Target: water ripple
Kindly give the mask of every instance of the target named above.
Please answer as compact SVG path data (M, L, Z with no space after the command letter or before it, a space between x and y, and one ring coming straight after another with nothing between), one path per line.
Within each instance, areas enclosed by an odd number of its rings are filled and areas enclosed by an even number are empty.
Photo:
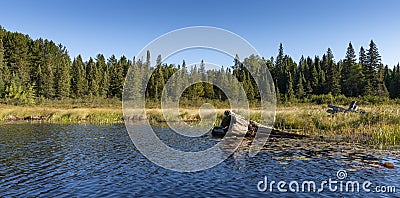
M272 180L299 181L312 179L318 181L336 177L336 171L343 169L348 171L349 179L368 180L381 185L395 185L399 183L399 152L372 150L361 145L341 143L330 143L316 142L312 140L271 140L255 158L250 158L247 154L245 147L241 147L237 152L222 163L210 169L193 173L179 173L161 168L152 163L139 153L132 143L123 125L104 126L86 125L19 124L4 124L0 130L0 197L109 197L154 196L213 197L217 196L242 197L258 197L262 195L268 195L284 197L292 197L293 193L279 194L273 192L269 194L258 192L256 184L266 176ZM159 137L167 144L178 149L186 151L196 151L205 149L215 144L216 140L207 136L191 139L183 138L167 129L155 128ZM295 195L300 197L327 196L365 196L365 194L312 194L303 193ZM388 169L378 165L384 161L388 161L396 165L395 169ZM389 198L391 194L383 194Z

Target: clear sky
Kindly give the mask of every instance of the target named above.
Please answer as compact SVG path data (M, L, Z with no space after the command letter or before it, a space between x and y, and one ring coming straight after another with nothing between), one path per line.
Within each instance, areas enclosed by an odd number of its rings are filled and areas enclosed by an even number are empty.
M336 60L343 59L348 43L351 41L358 52L361 45L367 48L371 38L375 41L382 56L383 63L391 66L400 62L400 1L392 0L373 1L369 0L334 0L330 1L318 0L313 1L309 0L251 1L196 0L166 1L145 0L139 1L104 1L100 0L92 1L63 1L59 0L17 1L5 1L0 2L0 25L8 30L21 32L29 35L35 39L39 37L51 39L66 46L72 57L81 54L86 61L91 56L101 53L108 57L112 54L118 56L125 55L130 58L137 54L144 46L156 38L172 30L189 26L213 26L229 30L241 36L251 43L263 57L277 56L279 43L283 43L285 52L298 61L302 55L308 56L321 55L330 47L334 54Z

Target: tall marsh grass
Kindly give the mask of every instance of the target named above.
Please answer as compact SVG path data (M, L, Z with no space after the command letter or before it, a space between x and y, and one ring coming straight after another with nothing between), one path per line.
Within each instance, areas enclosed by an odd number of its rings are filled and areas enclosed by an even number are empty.
M377 145L400 145L400 104L360 105L360 109L366 112L365 114L353 113L338 113L333 115L326 112L328 105L306 104L286 104L277 106L274 128L295 133L317 137L330 138L350 142L360 142ZM46 118L46 122L57 123L83 123L108 124L123 123L123 116L121 106L115 101L110 104L100 103L96 104L96 99L87 103L80 103L84 101L75 101L69 104L64 105L56 103L52 106L44 100L43 105L27 107L22 106L0 105L0 121L6 121L13 117L23 118L30 116L37 117L42 116ZM160 108L146 109L146 118L153 124L163 123L168 120L175 121L181 119L192 125L200 124L200 119L199 108L184 107L180 109L178 117L168 117L166 120ZM250 112L250 119L259 122L261 117L262 112L258 109L252 109ZM226 108L219 108L215 110L217 114L215 125L219 125L223 117L223 113Z

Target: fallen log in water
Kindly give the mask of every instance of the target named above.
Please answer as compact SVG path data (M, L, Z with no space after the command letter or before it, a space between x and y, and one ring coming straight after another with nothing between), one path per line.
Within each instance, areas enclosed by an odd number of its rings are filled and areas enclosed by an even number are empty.
M242 130L247 130L245 133L246 133L246 137L253 138L258 135L257 134L257 133L261 133L265 135L269 134L268 138L269 137L276 138L289 138L293 139L304 138L308 138L309 136L292 133L280 131L256 122L251 120L248 122L241 116L237 114L233 113L232 114L232 121L233 123L232 128L235 132L235 129L239 131L241 129L243 133L244 131ZM236 133L240 134L240 131ZM241 127L238 126L240 125Z
M294 133L284 132L277 130L273 129L270 134L269 137L280 138L285 138L296 139L305 138L309 138L309 136L305 135L296 134Z
M48 119L44 116L27 116L22 120L31 121L43 121Z
M44 121L48 119L48 117L42 116L33 116L19 117L15 115L12 114L7 117L9 118L5 120L8 121L13 122L20 121Z

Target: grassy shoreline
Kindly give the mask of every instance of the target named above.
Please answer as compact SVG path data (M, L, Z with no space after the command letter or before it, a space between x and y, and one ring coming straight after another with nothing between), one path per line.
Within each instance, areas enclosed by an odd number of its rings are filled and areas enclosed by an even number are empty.
M20 121L24 120L28 121L38 119L46 122L55 123L85 123L105 124L122 123L122 110L114 108L107 108L103 107L99 108L80 108L67 108L35 107L5 106L0 106L0 121L11 121Z
M360 142L377 145L400 145L400 105L385 105L365 106L359 107L367 113L362 115L357 113L338 113L332 116L326 112L327 108L326 105L304 104L298 104L287 106L277 106L276 117L274 127L277 129L310 136L340 140L351 142ZM0 119L1 123L7 123L18 120L30 120L30 118L44 118L41 122L50 123L71 123L111 124L124 123L123 115L121 106L116 103L110 106L102 105L70 105L65 107L44 105L40 106L22 106L0 105ZM200 118L198 109L192 108L182 108L179 113L184 121L198 121ZM151 123L157 123L165 121L160 108L146 109L147 117ZM250 119L258 121L262 111L257 109L252 109L250 113ZM217 109L217 125L223 117L224 109Z

